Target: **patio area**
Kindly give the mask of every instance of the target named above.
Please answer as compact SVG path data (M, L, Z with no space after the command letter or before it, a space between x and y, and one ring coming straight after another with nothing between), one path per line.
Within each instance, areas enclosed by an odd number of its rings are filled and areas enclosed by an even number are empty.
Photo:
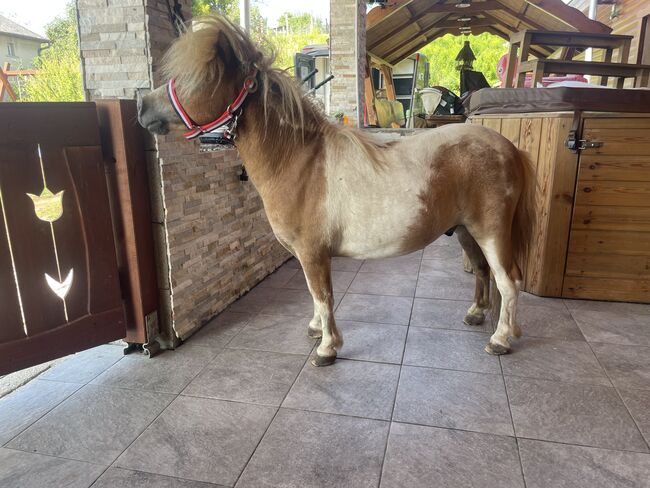
M454 238L443 237L420 253L378 261L333 260L336 314L345 344L334 367L316 368L308 364L316 343L306 335L313 304L297 262L291 260L179 347L152 359L123 355L121 346L107 345L75 355L0 401L0 485L4 488L58 487L93 488L324 487L450 487L605 488L650 487L650 305L545 299L522 293L518 315L525 337L515 343L511 354L497 358L482 351L493 326L469 327L461 321L473 295L473 277L461 270L461 251Z

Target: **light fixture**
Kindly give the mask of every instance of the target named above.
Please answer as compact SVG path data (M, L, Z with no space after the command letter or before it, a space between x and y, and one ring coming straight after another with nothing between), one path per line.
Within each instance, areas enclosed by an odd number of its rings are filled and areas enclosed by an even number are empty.
M455 5L456 8L466 8L471 7L471 0L459 0Z

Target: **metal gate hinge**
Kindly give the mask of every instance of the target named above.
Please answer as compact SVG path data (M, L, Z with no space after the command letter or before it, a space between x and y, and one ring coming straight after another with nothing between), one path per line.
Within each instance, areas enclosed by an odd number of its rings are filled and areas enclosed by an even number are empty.
M576 152L583 150L602 147L604 143L600 141L596 141L581 139L577 139L576 131L569 131L569 135L565 142L565 146L571 151Z

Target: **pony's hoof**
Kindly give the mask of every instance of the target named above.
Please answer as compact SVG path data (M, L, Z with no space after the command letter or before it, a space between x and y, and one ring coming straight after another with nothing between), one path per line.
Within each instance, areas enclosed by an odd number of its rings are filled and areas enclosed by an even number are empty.
M322 338L322 330L316 330L309 328L308 329L308 336L313 339L318 339Z
M334 363L336 359L336 355L332 356L321 356L317 355L311 360L311 364L317 367L321 367L328 366L334 364Z
M492 355L503 355L509 353L510 349L509 348L502 345L496 343L488 342L488 343L485 348L486 352Z
M466 325L471 326L478 326L483 324L485 320L485 316L482 312L481 314L468 314L464 317L463 321Z

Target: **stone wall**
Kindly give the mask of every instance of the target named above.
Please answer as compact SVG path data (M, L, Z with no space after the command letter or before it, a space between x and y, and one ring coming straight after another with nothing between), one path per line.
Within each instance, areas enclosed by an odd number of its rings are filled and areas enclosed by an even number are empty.
M183 339L253 286L287 259L288 255L275 239L267 222L260 198L250 182L239 182L237 173L241 165L235 150L199 154L197 143L190 143L174 134L148 140L148 154L154 233L159 271L161 333L173 344L175 338ZM159 75L159 65L163 54L175 36L169 17L165 0L77 0L81 52L85 89L89 100L105 98L134 98L138 89L148 90L164 82ZM182 0L184 17L190 19L190 0Z
M342 112L349 117L353 124L363 120L364 78L366 58L366 49L365 20L366 4L364 0L330 0L330 68L335 77L331 82L330 97L330 112L333 116L338 112Z

